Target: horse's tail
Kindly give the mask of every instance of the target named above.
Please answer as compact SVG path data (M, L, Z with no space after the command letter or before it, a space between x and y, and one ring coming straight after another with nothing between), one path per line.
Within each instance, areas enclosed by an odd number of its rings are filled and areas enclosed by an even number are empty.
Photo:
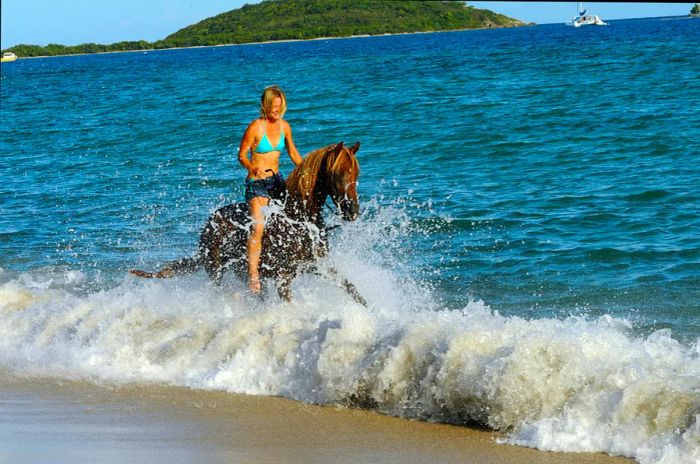
M200 255L180 259L169 263L157 272L149 272L135 269L129 270L130 273L143 278L168 278L195 272L203 265L203 261Z

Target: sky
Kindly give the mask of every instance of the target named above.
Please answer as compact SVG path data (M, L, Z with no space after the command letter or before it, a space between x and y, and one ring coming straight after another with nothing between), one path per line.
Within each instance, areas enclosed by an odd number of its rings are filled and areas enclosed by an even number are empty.
M91 42L105 44L126 40L130 41L141 40L153 41L164 38L182 28L212 16L238 8L247 3L258 3L260 0L1 0L1 11L0 48L4 49L20 43L42 45L53 43L72 45ZM477 8L485 8L523 21L541 24L552 23L563 23L576 13L576 2L500 2L476 1L468 3ZM694 3L598 3L592 2L583 4L589 14L596 14L604 20L649 17L687 15Z

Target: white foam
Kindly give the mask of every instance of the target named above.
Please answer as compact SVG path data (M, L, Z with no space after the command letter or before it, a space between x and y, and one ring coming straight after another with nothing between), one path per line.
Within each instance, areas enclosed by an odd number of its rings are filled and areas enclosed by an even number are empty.
M390 212L374 216L372 227L356 223L340 233L331 261L351 278L371 304L365 309L340 290L317 276L304 276L293 282L294 302L288 305L273 297L264 303L249 297L243 284L229 279L222 289L211 287L203 274L167 280L140 280L130 276L114 288L82 295L70 289L82 279L67 278L58 286L25 274L0 284L0 364L16 372L124 382L161 382L183 386L264 395L279 395L307 402L357 405L404 417L460 423L473 420L509 432L506 442L548 450L599 451L633 457L643 463L698 463L700 450L700 363L697 346L683 346L665 330L643 337L636 335L627 321L610 317L525 320L501 315L475 300L460 311L441 310L428 288L406 277L399 260L388 267L393 251L388 243L385 257L378 259L367 243L382 240L382 234L391 235ZM367 240L345 240L342 234L357 234L360 229Z

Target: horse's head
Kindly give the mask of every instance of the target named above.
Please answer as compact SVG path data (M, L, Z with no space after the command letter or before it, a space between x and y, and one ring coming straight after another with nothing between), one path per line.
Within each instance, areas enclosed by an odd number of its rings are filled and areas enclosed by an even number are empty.
M334 203L340 210L345 220L355 221L359 214L359 203L357 193L357 179L359 175L359 164L355 155L360 146L359 142L355 143L352 147L345 147L342 141L334 147L331 148L326 159L326 184L329 195Z
M321 209L329 195L340 210L346 220L356 220L359 214L359 205L356 188L359 171L359 164L355 155L359 148L359 142L351 147L345 147L342 141L336 145L327 146L313 151L306 156L301 164L296 167L289 176L286 182L288 194L288 199L286 209L295 219L300 214L306 215L308 219L320 218Z

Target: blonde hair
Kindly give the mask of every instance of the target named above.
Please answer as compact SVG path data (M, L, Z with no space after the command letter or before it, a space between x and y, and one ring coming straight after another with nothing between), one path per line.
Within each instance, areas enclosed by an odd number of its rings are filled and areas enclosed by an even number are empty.
M273 104L273 100L277 97L281 97L281 103L279 117L283 118L287 108L286 95L278 85L272 85L265 88L261 97L260 114L262 118L267 118L268 114L271 109Z
M312 198L314 188L318 179L323 164L325 161L328 174L335 175L345 170L353 171L359 176L359 164L355 156L351 156L345 147L334 145L330 145L313 151L306 156L301 164L296 167L289 176L286 183L289 194L293 196L297 196L303 200L308 200Z

